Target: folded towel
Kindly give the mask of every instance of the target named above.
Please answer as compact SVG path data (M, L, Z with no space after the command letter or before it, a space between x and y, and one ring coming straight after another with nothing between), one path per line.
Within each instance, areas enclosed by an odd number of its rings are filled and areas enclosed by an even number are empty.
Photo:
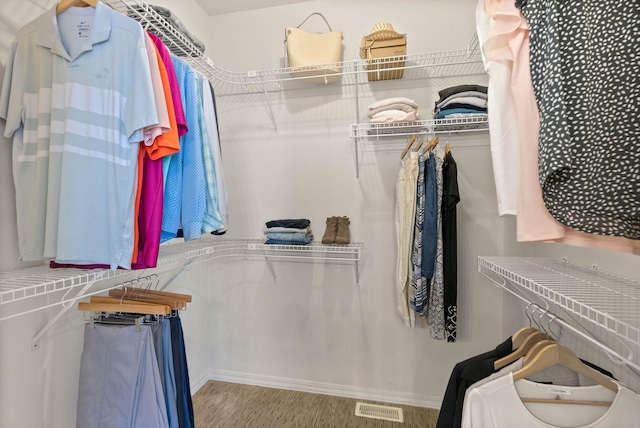
M367 107L371 110L397 103L407 104L417 109L418 105L414 100L402 97L392 97L375 102Z
M160 6L152 5L148 5L152 8L160 15L166 19L170 22L194 44L201 52L205 52L205 47L204 43L190 33L186 27L179 19L171 10Z
M413 122L418 120L418 112L405 112L401 110L386 110L380 112L376 114L370 119L370 123L383 123L406 122Z
M400 110L408 113L411 112L417 112L416 108L408 104L400 103L396 103L386 106L380 107L376 109L369 110L368 117L371 118L376 114L383 111L390 110Z

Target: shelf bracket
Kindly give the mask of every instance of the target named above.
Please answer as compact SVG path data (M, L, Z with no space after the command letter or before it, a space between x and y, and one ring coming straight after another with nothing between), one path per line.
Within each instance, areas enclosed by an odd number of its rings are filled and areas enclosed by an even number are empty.
M44 336L49 329L55 325L60 318L65 315L68 310L71 309L76 301L84 297L86 292L95 284L96 280L94 280L89 282L77 293L75 297L65 302L65 298L63 295L62 302L63 308L51 319L49 321L31 341L31 350L33 351L38 348L40 339Z
M273 264L270 258L265 254L265 260L268 267L272 275L274 282L276 282L277 278Z
M273 128L274 126L274 132L276 133L278 132L276 120L273 111L270 98L269 99L269 94L266 88L263 87L263 91L265 98L267 111L272 122Z
M359 287L359 264L358 260L355 260L354 267L355 271L356 287Z

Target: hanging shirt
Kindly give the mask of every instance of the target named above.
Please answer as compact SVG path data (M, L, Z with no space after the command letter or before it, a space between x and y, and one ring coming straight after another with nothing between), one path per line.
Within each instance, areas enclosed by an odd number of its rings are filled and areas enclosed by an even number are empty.
M637 124L640 111L640 63L637 58L639 3L620 0L605 2L590 1L574 2L530 0L522 2L522 12L527 19L530 31L530 58L532 82L540 114L539 159L539 175L544 202L551 215L561 223L583 232L640 239L640 128Z
M147 33L158 49L158 53L167 71L171 93L171 97L173 101L174 109L174 113L178 129L178 135L181 136L187 133L188 129L180 92L180 89L174 68L170 53L165 44L155 35L151 33Z
M424 277L422 269L423 251L422 245L423 241L423 234L425 215L425 167L426 161L424 155L419 155L417 185L415 223L413 239L412 254L412 265L411 286L409 296L411 309L419 314L424 310L427 299L427 278Z
M510 354L513 348L512 338L510 337L503 342L491 350L467 359L456 364L451 372L442 402L436 425L436 428L460 428L460 423L463 411L463 403L466 390L474 382L469 382L462 376L466 372L478 373L478 368L486 366L489 360L491 365L495 360Z
M203 141L204 145L205 153L210 152L211 160L211 164L205 163L205 168L207 175L207 208L205 220L205 225L207 225L203 231L218 231L226 229L228 220L226 187L224 177L215 106L212 89L209 82L206 78L202 77L203 113L203 127L208 137Z
M522 428L579 427L620 428L640 428L640 397L628 388L618 385L619 391L616 393L602 386L576 387L537 384L524 379L514 382L511 373L470 391L464 406L462 428L509 428L515 425ZM554 404L531 404L523 403L521 397L554 399L559 394L566 394L567 400L612 401L611 406L586 406Z
M107 263L114 269L118 266L129 267L133 244L134 183L137 163L138 143L143 139L143 128L158 122L143 32L141 25L98 2L96 8L70 8L62 14L93 17L91 27L78 32L79 42L70 54L61 41L55 7L20 29L13 44L0 98L0 117L6 118L5 137L13 137L14 151L13 165L18 223L19 247L22 260L39 260L45 257L55 257L62 263Z
M512 61L502 61L488 58L483 47L485 42L489 36L491 18L485 10L485 0L478 0L476 12L476 26L484 67L489 76L489 82L487 94L491 113L488 118L489 126L492 163L499 215L516 215L518 206L520 150L520 144L518 124L513 93L511 89Z
M446 154L443 169L443 191L442 208L443 258L444 307L445 315L445 329L446 337L448 342L455 342L457 334L457 217L457 205L460 201L460 197L457 176L457 165L450 151Z
M209 115L205 113L205 103L212 107L212 100L207 79L199 73L196 73L200 87L201 87L202 103L198 112L200 119L203 149L203 162L205 175L206 191L206 206L202 230L203 234L223 228L222 218L218 209L217 181L216 168L214 157L214 146L218 146L215 124L209 121L215 120L210 107L208 110Z
M396 287L397 310L405 327L415 327L415 313L410 309L411 253L413 238L417 189L417 178L419 167L419 154L413 150L403 162L398 175L395 187L396 200L395 205L395 222L397 242Z
M199 111L202 104L202 88L193 69L186 63L177 57L172 57L173 64L182 97L182 103L186 108L186 116L189 132L181 137L180 143L181 151L171 156L166 180L163 210L162 235L161 240L165 241L176 237L178 229L182 227L185 240L191 240L199 238L202 233L202 228L206 206L205 180L202 150L202 137Z
M422 246L422 275L429 281L433 278L437 248L437 213L438 207L435 156L431 152L426 160L424 177L425 181L425 203Z
M171 127L163 83L160 69L161 65L166 70L162 61L158 61L158 53L155 45L150 37L146 35L145 40L152 81L156 103L155 103L158 115L158 123L154 125L145 128L144 133L144 144L147 146L152 145L156 138L163 133L169 132Z
M429 286L428 307L426 314L427 324L429 325L431 337L435 339L442 340L446 339L445 329L444 290L443 263L442 215L441 209L443 192L443 173L442 175L443 159L438 155L435 156L436 170L437 198L437 243L434 270L434 274Z
M531 79L529 45L529 29L525 18L513 3L490 0L479 0L478 11L478 26L481 42L483 39L480 22L485 11L489 16L491 25L482 49L483 53L492 64L508 64L511 68L510 90L513 98L520 144L519 176L511 177L513 182L519 182L517 228L517 241L536 241L559 242L573 245L599 247L617 251L640 253L640 241L621 237L590 234L572 229L561 224L551 216L543 201L538 172L538 140L540 121ZM510 122L510 112L501 110L497 112L492 109L492 119L498 114L503 114L501 122Z
M137 217L137 221L139 232L139 241L137 259L132 265L133 269L151 268L156 267L159 250L163 211L163 193L164 189L163 174L163 163L162 158L178 152L180 147L174 105L167 70L157 48L153 45L154 59L158 65L160 79L169 121L169 130L156 137L150 146L146 144L139 159L139 164L143 165L144 179L139 190L139 196L140 204Z

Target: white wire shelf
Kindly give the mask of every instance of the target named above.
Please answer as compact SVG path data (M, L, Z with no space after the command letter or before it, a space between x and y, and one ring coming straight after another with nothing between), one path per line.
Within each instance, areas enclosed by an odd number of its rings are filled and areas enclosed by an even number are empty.
M360 243L341 245L334 244L330 245L314 242L307 245L295 245L265 244L264 241L258 240L254 241L249 241L247 245L249 253L268 257L285 258L303 258L325 260L361 261L361 252L363 245Z
M322 83L313 83L312 79L328 75L341 77L338 84L345 85L361 84L380 77L372 67L388 76L393 74L402 75L402 80L426 79L444 77L479 75L485 74L477 39L475 34L466 49L422 54L416 54L399 57L376 59L375 65L368 64L366 60L352 60L310 67L282 68L237 72L226 70L216 66L193 42L168 21L157 13L151 6L140 0L105 0L105 3L122 14L129 16L141 23L144 28L161 38L172 53L183 58L210 80L218 96L274 92L297 89L306 89L325 85ZM317 72L301 77L291 77L291 71Z
M377 123L359 123L350 125L350 136L357 139L362 138L373 138L403 136L414 134L435 134L488 131L488 118L485 116L477 116L471 115L468 117L450 118L425 120L420 120L413 122Z
M361 258L362 244L357 243L346 245L327 245L316 243L305 245L266 245L263 240L236 240L206 236L200 239L188 242L173 241L161 246L156 268L143 270L121 270L95 269L89 270L69 268L52 269L45 265L34 267L0 272L0 305L2 305L85 286L94 282L117 277L139 277L175 268L175 263L198 259L198 262L227 257L258 256L282 259L335 260L358 262Z
M580 319L602 328L633 344L640 345L640 282L624 278L550 258L479 257L478 262L479 272L493 272L512 284L548 303L554 304Z

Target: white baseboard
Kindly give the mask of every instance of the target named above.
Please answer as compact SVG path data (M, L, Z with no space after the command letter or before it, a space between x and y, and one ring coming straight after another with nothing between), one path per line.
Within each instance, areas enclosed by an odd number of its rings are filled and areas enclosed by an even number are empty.
M205 385L208 380L210 380L210 376L208 372L205 371L203 374L196 379L191 381L190 383L191 395L194 395L201 387Z
M213 380L291 390L366 400L428 408L439 409L442 401L442 397L420 395L411 393L377 390L334 384L253 374L211 369L206 379L202 375L194 384L201 388L207 380ZM191 392L195 393L193 387Z

